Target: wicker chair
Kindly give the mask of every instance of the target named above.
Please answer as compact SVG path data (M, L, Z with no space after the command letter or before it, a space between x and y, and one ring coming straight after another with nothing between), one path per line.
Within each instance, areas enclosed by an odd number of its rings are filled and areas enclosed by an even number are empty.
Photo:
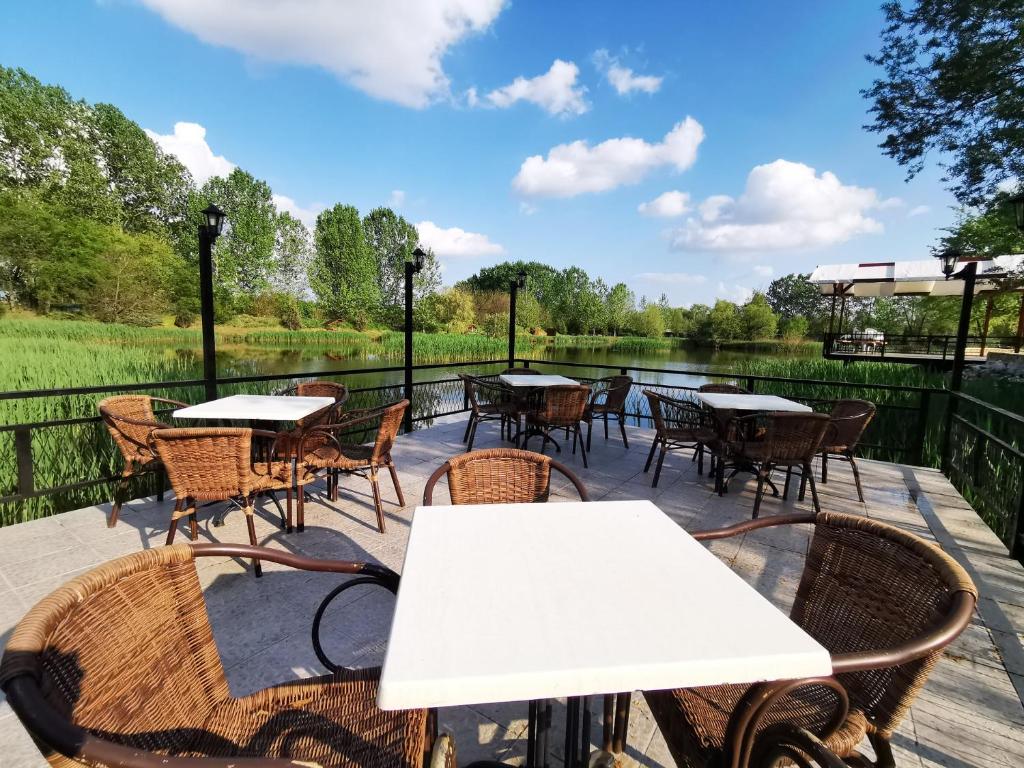
M155 415L153 404L160 403L176 407L188 407L185 403L147 395L119 395L104 399L98 405L100 416L121 453L124 463L119 479L114 488L111 513L108 519L108 527L116 526L130 478L149 472L155 472L159 475L158 500L163 501L164 469L159 458L152 450L148 442L149 435L155 429L170 426L159 421Z
M496 380L470 376L466 374L459 374L459 378L463 381L465 396L470 408L470 415L463 438L464 443L468 441L467 451L472 451L478 425L485 421L499 421L503 438L507 427L511 439L511 423L515 421L518 433L519 417L517 399L512 388Z
M378 479L378 471L384 467L388 468L401 508L405 502L395 466L391 457L391 451L409 401L404 400L379 408L348 411L335 423L315 426L305 432L297 450L296 470L298 518L297 525L299 531L304 531L304 486L313 480L317 472L325 470L330 474L330 499L336 503L338 497L338 473L356 474L368 478L371 486L379 531L385 533L385 523ZM366 432L371 429L376 424L376 433L372 445L342 443L339 438L346 436L338 433Z
M801 477L799 500L804 500L807 483L810 483L814 512L821 512L812 466L812 462L830 428L829 415L819 413L803 413L781 412L766 414L755 414L737 419L739 440L730 445L729 450L738 465L733 471L734 476L744 465L753 467L757 478L757 488L752 516L757 519L766 483L773 488L773 495L777 495L777 491L770 481L772 472L778 468L786 468L786 480L782 498L787 499L793 470L799 470ZM719 487L725 487L729 481L722 477L725 463L719 462Z
M628 440L625 428L626 408L626 402L632 386L633 378L625 375L618 375L597 380L592 383L593 391L590 402L584 415L584 421L588 424L587 435L587 451L591 451L591 436L593 423L596 418L602 419L604 423L604 436L607 441L609 434L608 424L609 416L613 416L617 419L624 446L628 449Z
M438 480L446 474L452 504L539 503L548 501L551 470L558 471L573 484L582 501L590 501L586 489L577 476L565 466L547 456L524 450L498 448L471 452L449 459L430 476L424 490L423 503L426 507L432 505L433 490Z
M573 455L578 442L585 469L588 465L587 453L582 434L581 425L590 396L591 388L586 385L555 385L543 389L543 404L536 410L531 410L526 413L527 428L521 445L525 449L530 438L538 435L542 437L541 454L550 440L560 453L561 448L551 435L554 429L565 429L572 434Z
M395 591L399 577L384 567L365 563L308 559L270 548L215 544L177 545L144 551L109 562L68 582L36 605L14 629L0 665L0 684L11 706L52 766L123 766L127 768L265 767L322 766L326 768L422 768L433 745L435 764L453 765L451 737L431 738L435 721L427 710L383 711L375 705L378 669L340 670L330 675L286 682L240 698L232 698L213 636L195 562L198 557L229 556L268 560L301 570L358 575L349 581L372 581Z
M332 397L337 402L347 400L349 393L348 388L343 384L326 380L315 380L306 382L302 382L282 390L279 394L287 396L291 395L305 397Z
M542 372L538 369L526 367L511 367L502 371L500 375L540 375Z
M672 398L650 390L644 390L644 394L648 401L656 432L644 469L645 473L649 471L656 450L661 447L653 480L652 487L657 487L666 454L670 450L693 449L698 463L698 473L703 475L703 456L705 447L711 445L716 439L717 435L709 420L709 415L701 407L691 402Z
M693 537L703 541L727 538L770 526L809 524L815 529L790 618L832 653L833 676L808 680L717 686L650 692L644 694L677 764L684 767L770 765L750 758L771 727L786 724L807 730L840 758L850 758L850 765L872 765L855 751L863 736L868 735L877 756L876 766L894 767L889 740L946 648L970 622L977 598L977 589L960 565L935 545L895 527L859 516L825 512L817 515L778 515L715 531L696 532ZM843 764L821 760L821 765Z
M864 497L859 472L854 455L858 444L864 432L872 420L877 410L874 404L866 400L849 399L836 401L831 412L831 429L821 450L821 475L822 483L828 483L828 460L830 456L850 463L854 479L859 501L864 502Z
M250 544L257 545L254 520L253 502L256 494L283 489L287 495L287 526L291 527L292 501L291 462L270 459L257 463L252 460L253 438L267 439L272 444L267 456L275 456L274 443L282 437L276 433L246 428L192 428L188 429L157 429L150 434L150 444L166 468L176 499L166 540L168 546L173 542L180 518L189 518L190 539L198 539L197 502L236 501L242 506L246 519ZM259 561L253 560L256 577L263 575Z

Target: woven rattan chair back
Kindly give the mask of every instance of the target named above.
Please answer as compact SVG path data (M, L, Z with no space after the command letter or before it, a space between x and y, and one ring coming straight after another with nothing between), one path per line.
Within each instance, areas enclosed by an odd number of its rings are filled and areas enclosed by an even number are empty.
M977 596L976 588L963 567L937 547L899 529L858 516L824 512L818 516L811 545L791 615L794 621L834 654L876 652L908 643L929 632L949 616L955 592L965 591ZM838 674L840 680L849 693L851 707L860 709L887 739L899 723L943 652L939 649L917 660L896 667Z
M624 410L634 380L630 377L625 375L617 375L594 381L595 395L604 392L603 400L598 404L613 414Z
M770 413L757 421L764 423L764 432L762 436L759 429L747 429L748 437L752 436L758 442L763 442L767 449L765 453L775 463L784 464L809 464L819 450L829 428L830 418L827 414L813 413L794 413Z
M27 672L34 677L52 709L104 739L149 752L176 753L190 730L201 728L216 706L227 700L230 695L209 623L191 548L187 544L147 550L107 563L68 582L37 604L15 630L8 643L0 671L0 683ZM78 764L51 751L48 757L53 766L70 766Z
M447 475L451 504L539 503L549 500L551 470L559 472L572 481L582 501L589 501L589 496L581 481L567 468L545 455L529 451L507 448L497 448L469 452L450 459L431 476L424 491L424 505L431 505L434 486L441 476Z
M832 428L826 437L829 449L834 452L847 451L853 451L876 413L876 406L869 401L854 399L836 401L831 412Z
M730 394L750 394L749 390L740 386L724 383L712 383L708 384L702 385L698 388L698 392L707 393Z
M338 401L342 401L348 398L348 388L343 384L325 380L316 380L314 381L300 383L294 387L294 391L297 396L306 397L331 397Z
M378 462L383 458L389 456L401 426L406 409L409 405L409 401L404 399L383 407L380 411L380 420L374 443L372 461Z
M151 455L148 439L153 429L167 426L156 419L150 395L119 395L106 398L98 404L99 412L112 438L126 461L133 461L142 455Z
M534 368L522 367L511 367L502 371L502 375L539 375L543 372Z
M588 385L556 385L544 388L544 399L538 414L539 420L550 426L572 426L578 424L583 417L589 400L591 389Z
M659 435L663 435L672 430L692 430L707 429L708 416L705 411L695 403L668 397L662 394L649 390L644 390L644 395L647 399L656 430Z
M251 452L252 430L247 428L192 428L188 429L159 429L152 432L150 441L165 466L172 487L178 499L219 500L251 494Z

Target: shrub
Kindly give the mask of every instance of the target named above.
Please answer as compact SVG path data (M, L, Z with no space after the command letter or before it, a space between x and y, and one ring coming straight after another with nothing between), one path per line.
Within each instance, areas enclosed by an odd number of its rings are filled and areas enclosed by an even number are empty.
M251 315L247 314L239 314L232 317L230 325L242 328L262 328L273 327L278 324L277 318Z
M508 318L507 314L491 313L483 317L480 327L484 334L492 338L497 338L507 336L508 330Z
M283 302L278 318L283 327L293 331L299 330L303 327L303 323L297 303L293 300Z

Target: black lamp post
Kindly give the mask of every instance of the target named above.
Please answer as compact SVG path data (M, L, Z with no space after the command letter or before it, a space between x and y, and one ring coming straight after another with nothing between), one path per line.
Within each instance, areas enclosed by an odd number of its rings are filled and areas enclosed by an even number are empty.
M217 382L214 323L215 312L214 305L212 249L217 237L221 234L226 217L223 211L212 203L202 211L204 219L198 228L199 250L199 265L203 362L206 400L213 400L217 399Z
M1009 198L1008 201L1013 207L1015 216L1016 227L1024 233L1024 191L1016 195Z
M515 367L516 320L517 298L518 290L525 288L527 276L526 271L520 270L517 274L515 279L510 282L510 300L509 321L508 344L508 367Z
M957 278L963 280L963 290L950 385L950 391L957 392L961 389L967 342L977 274L978 261L973 259L966 261L959 273L957 269L965 255L952 247L935 255L940 260L941 268L946 280ZM953 418L957 410L958 399L951 395L946 412L942 454L943 469L948 469L951 445L951 433Z
M405 261L405 320L404 324L405 336L404 350L405 354L405 363L404 398L409 401L404 418L404 430L407 434L413 430L413 410L412 406L413 384L413 277L423 269L426 253L418 246L412 253L412 259Z

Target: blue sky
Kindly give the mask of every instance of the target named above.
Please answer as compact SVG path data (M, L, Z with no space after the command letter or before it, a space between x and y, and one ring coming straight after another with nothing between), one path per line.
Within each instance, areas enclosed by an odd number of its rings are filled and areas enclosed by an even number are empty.
M560 267L574 265L653 298L665 291L675 304L742 298L779 275L825 263L923 257L955 215L934 164L907 185L902 169L878 151L878 136L863 131L868 104L859 94L875 74L863 54L876 51L882 19L875 2L503 2L496 0L261 1L227 0L63 2L6 4L0 29L0 63L20 67L89 101L113 102L202 177L238 165L268 181L282 204L310 221L319 209L341 201L365 210L388 203L420 227L421 237L440 254L447 284L501 259L534 259Z

